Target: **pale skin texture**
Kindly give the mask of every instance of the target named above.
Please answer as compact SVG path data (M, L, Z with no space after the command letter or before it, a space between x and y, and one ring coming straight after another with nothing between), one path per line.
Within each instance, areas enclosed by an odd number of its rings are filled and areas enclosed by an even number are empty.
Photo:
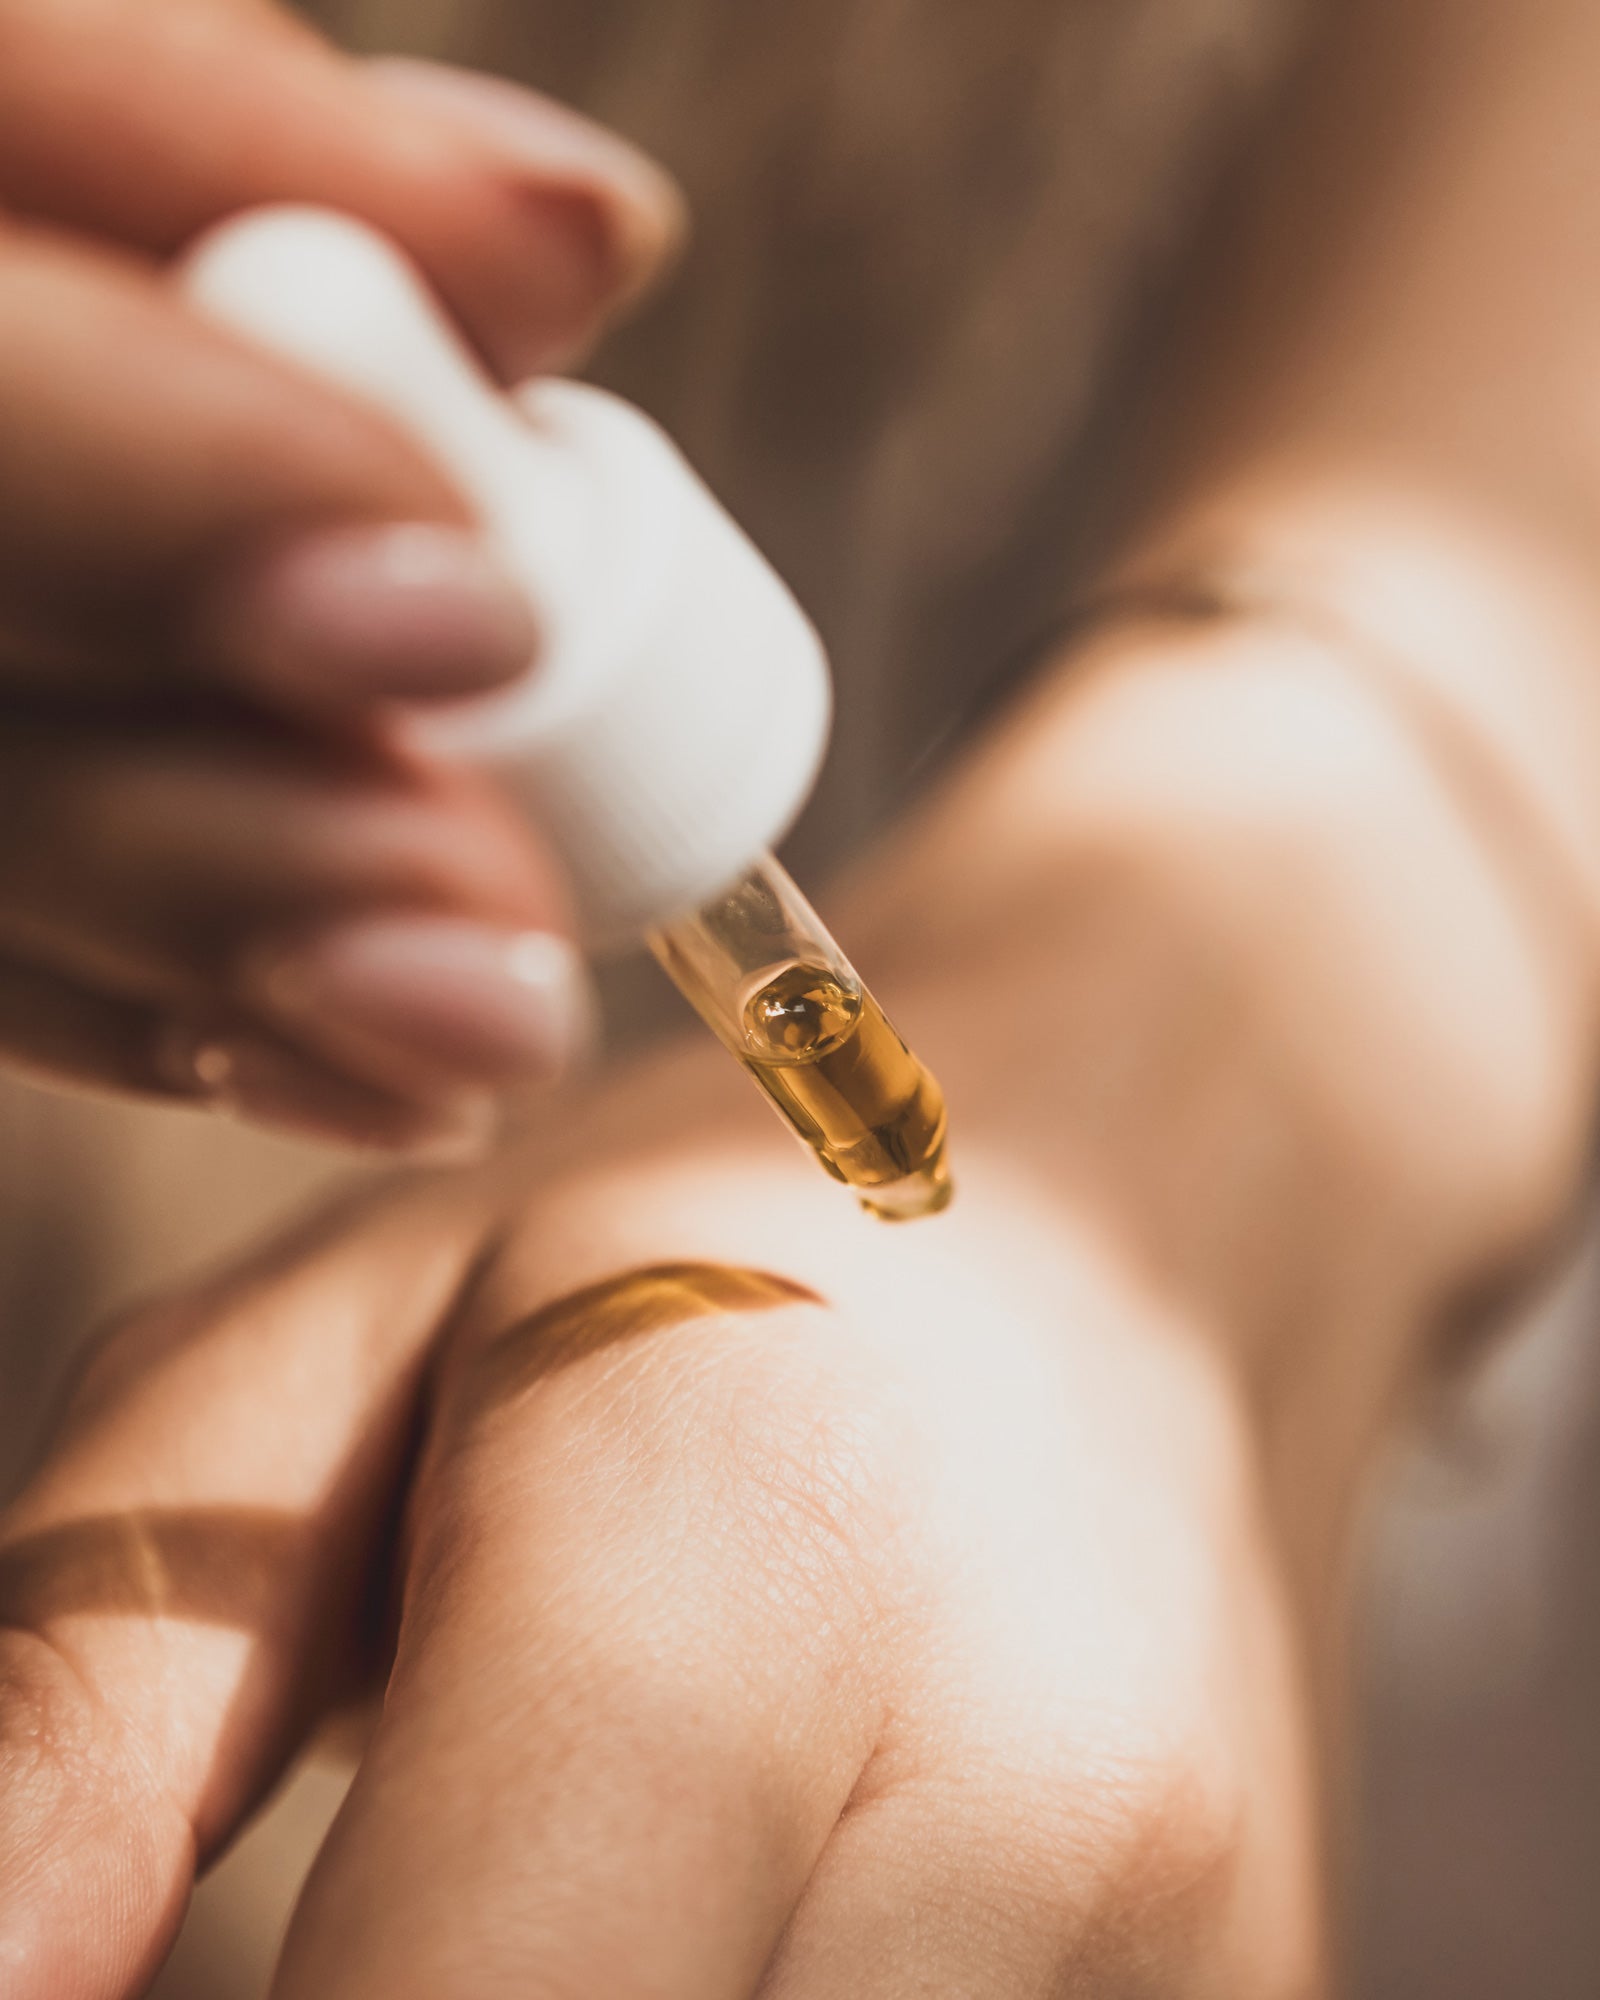
M290 1934L279 1991L298 2000L452 1994L812 2000L927 1994L1306 2000L1332 1984L1322 1865L1341 1698L1342 1590L1366 1468L1408 1397L1559 1236L1581 1180L1596 1089L1596 624L1580 459L1555 461L1599 343L1600 287L1584 284L1581 203L1541 200L1565 80L1593 74L1589 12L1411 3L1340 11L1345 48L1278 154L1265 210L1239 220L1233 309L1165 412L1176 463L1119 571L1165 607L1104 626L829 905L876 988L949 1091L962 1196L945 1219L898 1233L874 1229L796 1153L719 1050L691 1042L562 1105L546 1136L476 1172L380 1193L118 1331L100 1353L39 1473L0 1528L0 1963L18 2000L102 2000L137 1992L177 1923L193 1869L238 1823L331 1697L371 1677L391 1578L400 1610L384 1711ZM577 1287L683 1260L772 1273L817 1295L736 1313L542 1328L528 1316ZM1461 436L1476 336L1451 243L1518 273L1528 366L1498 347L1493 422ZM1260 315L1254 261L1284 241L1333 260L1291 288L1309 317ZM1457 188L1490 136L1498 200L1456 224ZM1453 77L1449 117L1405 83L1413 35L1421 74ZM1546 83L1492 119L1511 53ZM1334 297L1348 302L1332 345L1308 337ZM1271 420L1245 425L1237 356ZM1357 214L1331 228L1343 162ZM1396 229L1438 256L1390 256Z
M867 1223L791 1144L717 1047L691 1041L567 1106L559 1135L472 1173L381 1194L117 1333L92 1365L49 1461L5 1521L0 1954L18 1999L136 1994L177 1922L195 1863L227 1837L331 1694L369 1673L375 1605L393 1573L402 1611L383 1715L297 1917L279 1982L284 1996L651 1995L1176 1994L1302 2000L1326 1980L1316 1743L1338 1725L1343 1557L1367 1459L1464 1297L1514 1271L1558 1223L1579 1155L1586 1026L1545 980L1481 841L1405 726L1322 645L1224 624L1192 634L1142 626L1106 639L984 754L840 906L952 1099L963 1193L941 1221L896 1232ZM824 1300L661 1323L582 1317L557 1340L527 1317L579 1285L682 1259L776 1274ZM1296 952L1251 950L1295 923Z

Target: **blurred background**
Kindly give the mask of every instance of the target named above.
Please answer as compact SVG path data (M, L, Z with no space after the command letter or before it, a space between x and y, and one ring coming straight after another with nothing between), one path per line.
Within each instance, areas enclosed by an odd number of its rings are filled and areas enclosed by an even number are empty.
M658 153L685 184L696 219L695 243L676 281L598 359L595 373L661 416L791 580L829 639L841 691L835 752L797 846L808 873L850 852L1008 687L1060 620L1105 525L1119 427L1136 401L1152 337L1255 117L1293 62L1302 13L1282 0L1128 0L1114 8L993 0L964 28L927 36L917 9L881 0L807 0L806 8L718 0L332 0L309 11L354 48L409 51L505 71L582 106ZM1361 1736L1352 1784L1350 1938L1359 2000L1594 2000L1600 1980L1600 1569L1589 1556L1600 1525L1600 1252L1587 1243L1533 1313L1395 1460L1374 1526L1362 1654ZM0 1483L14 1482L76 1344L104 1312L249 1238L349 1164L190 1114L111 1107L0 1085ZM201 1891L160 2000L251 2000L263 1994L286 1911L343 1782L325 1763L302 1772ZM649 1006L620 980L614 1004L621 1033L647 1033Z

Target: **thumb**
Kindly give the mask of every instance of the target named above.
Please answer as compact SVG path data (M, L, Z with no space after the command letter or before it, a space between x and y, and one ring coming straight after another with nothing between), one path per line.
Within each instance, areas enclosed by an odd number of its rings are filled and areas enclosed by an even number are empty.
M482 1221L467 1202L442 1201L433 1188L421 1227L417 1195L336 1212L202 1294L130 1321L97 1354L35 1479L0 1519L0 1989L8 2000L133 2000L153 1975L179 1926L197 1865L222 1844L274 1780L327 1695L348 1686L370 1640L374 1589L431 1340L470 1268Z

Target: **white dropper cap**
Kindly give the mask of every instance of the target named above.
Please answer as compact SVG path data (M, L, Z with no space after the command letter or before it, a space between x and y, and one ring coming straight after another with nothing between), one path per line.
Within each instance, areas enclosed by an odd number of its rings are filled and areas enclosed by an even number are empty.
M593 947L626 943L724 890L784 834L809 794L826 741L831 705L826 663L816 635L788 590L655 424L620 399L571 381L540 380L507 397L488 380L410 264L385 239L344 216L304 207L255 211L203 239L186 265L186 291L205 312L382 407L426 447L472 502L533 604L543 642L528 675L506 693L432 712L424 730L430 746L492 769L523 802L560 854L574 887L583 937Z

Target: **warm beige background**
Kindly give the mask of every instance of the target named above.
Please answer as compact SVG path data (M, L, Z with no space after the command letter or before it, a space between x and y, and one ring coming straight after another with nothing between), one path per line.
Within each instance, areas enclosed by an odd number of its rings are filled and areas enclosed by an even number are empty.
M840 730L821 798L799 843L803 868L850 850L1049 628L1093 539L1146 337L1232 139L1280 64L1296 10L1281 0L990 0L981 8L922 0L327 0L322 14L347 40L497 66L585 104L657 150L683 178L697 213L697 243L675 286L601 361L600 372L663 416L796 583L828 636L840 677ZM1580 1272L1535 1336L1507 1349L1445 1441L1399 1470L1376 1573L1364 1882L1365 2000L1593 2000L1600 1991L1600 1702L1600 1589L1587 1543L1600 1507L1592 1280ZM50 1100L0 1084L0 1477L17 1462L75 1338L108 1305L236 1242L339 1168L307 1152L194 1117ZM214 1878L161 1992L170 2000L242 2000L261 1994L278 1926L338 1780L314 1772Z

